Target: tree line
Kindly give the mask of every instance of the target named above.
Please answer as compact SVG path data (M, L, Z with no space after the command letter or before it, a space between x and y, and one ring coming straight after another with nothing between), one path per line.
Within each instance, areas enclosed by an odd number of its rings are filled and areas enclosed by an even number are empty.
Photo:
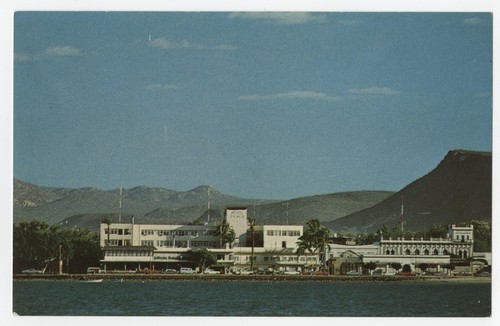
M399 227L395 227L390 230L384 225L374 233L362 233L355 235L348 234L347 236L351 236L355 238L357 243L361 245L374 243L375 242L380 242L382 235L384 239L390 238L395 239L404 237L405 239L436 238L446 238L448 233L448 225L440 225L436 224L431 226L428 230L422 231L407 231L402 233ZM492 244L492 239L491 226L489 222L485 220L475 220L475 219L468 222L462 222L456 226L467 226L472 225L474 229L473 233L474 241L474 252L491 252Z
M59 267L59 258L63 263L63 271L66 273L85 273L88 266L99 266L101 255L99 239L99 234L86 229L71 229L73 230L62 229L56 225L49 226L46 222L34 221L24 222L14 225L13 232L13 273L20 273L23 269L33 268L49 272L57 272Z
M24 269L31 268L42 269L48 272L57 272L59 259L63 260L63 270L67 273L85 273L88 266L98 266L101 258L101 253L98 233L85 229L62 229L56 225L50 226L44 222L36 221L29 221L14 225L13 234L13 273L19 273ZM328 228L321 226L319 221L315 219L306 223L304 233L297 243L297 255L303 255L307 252L320 254L320 260L325 268L326 260L325 254L331 240L331 232ZM429 230L421 232L406 231L403 235L397 226L389 231L385 226L373 233L355 235L357 245L370 244L380 241L381 237L394 239L403 236L408 239L413 238L446 238L448 230L448 225L433 225ZM491 252L491 224L484 220L473 220L460 225L474 225L474 252ZM220 238L220 246L223 247L227 242L231 246L235 238L234 230L225 222L217 227L215 234ZM212 265L217 261L209 252L201 251L192 253L196 263L203 267ZM253 247L262 245L255 233L251 232L248 245Z

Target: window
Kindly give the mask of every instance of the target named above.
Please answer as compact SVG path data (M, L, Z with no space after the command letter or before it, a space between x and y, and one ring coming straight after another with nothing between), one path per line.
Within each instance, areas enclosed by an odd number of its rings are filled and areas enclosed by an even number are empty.
M427 249L424 250L424 255L429 255L429 250Z
M282 248L287 248L286 241L282 241Z
M411 253L409 249L406 249L405 253L406 255L410 255L410 253Z
M106 240L108 246L116 246L118 245L118 241L116 240L115 240L112 239L108 241Z
M437 249L436 248L433 252L433 255L438 255L439 253Z

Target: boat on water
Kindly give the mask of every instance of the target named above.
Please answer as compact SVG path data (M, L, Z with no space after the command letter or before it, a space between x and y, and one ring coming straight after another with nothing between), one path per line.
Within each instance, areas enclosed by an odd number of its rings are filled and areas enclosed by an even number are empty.
M103 279L82 279L78 281L81 281L79 282L90 283L102 283L103 281Z

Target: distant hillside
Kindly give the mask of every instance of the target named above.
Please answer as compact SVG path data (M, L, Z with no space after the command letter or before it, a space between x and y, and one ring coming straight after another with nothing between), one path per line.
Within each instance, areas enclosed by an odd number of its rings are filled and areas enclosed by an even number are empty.
M52 224L58 223L66 218L74 216L97 219L103 216L113 216L119 214L120 189L106 191L93 188L72 189L41 187L14 179L14 223L36 219ZM208 198L208 186L201 186L188 191L177 191L161 188L153 188L141 186L122 190L122 217L134 215L145 220L154 220L159 218L158 211L166 223L177 223L194 220L203 214L206 210ZM211 187L211 201L214 207L223 207L233 205L242 205L247 206L271 202L273 201L245 199L224 194Z
M413 182L397 193L382 191L362 191L328 194L278 201L244 199L224 194L211 187L211 200L210 223L216 223L222 218L225 208L229 206L248 206L249 216L256 219L257 224L304 224L312 218L316 218L335 232L370 232L375 231L384 225L389 229L398 226L400 211L400 197L404 197L404 215L406 222L405 230L421 230L434 224L446 224L474 219L485 219L491 222L492 210L492 176L491 153L451 150L442 161L432 172ZM14 180L14 223L35 219L72 228L87 228L96 231L102 218L109 218L118 222L120 189L106 191L93 188L72 189L40 187L18 180ZM122 197L122 221L129 222L133 215L136 223L174 224L203 223L208 221L207 203L208 197L208 186L201 186L188 191L178 191L140 186L130 189L124 189Z
M122 190L122 222L130 222L133 215L136 223L173 224L205 223L209 220L215 224L222 219L226 206L241 206L248 207L250 216L256 218L258 224L305 224L309 219L316 218L323 222L332 220L371 206L389 197L393 192L379 191L361 191L312 196L277 202L268 200L250 200L223 194L211 187L211 207L209 219L207 208L208 190L207 186L201 186L186 192L182 192L161 188L154 188L141 186ZM36 219L68 228L85 228L97 231L101 220L108 218L118 222L119 204L119 189L107 191L91 188L72 189L39 187L19 180L14 180L14 223L27 220Z
M355 191L303 197L275 203L263 204L249 207L248 212L251 217L255 218L258 224L304 224L311 219L317 219L321 222L331 221L374 205L389 197L394 192L380 191Z
M404 199L404 210L405 230L422 230L436 224L450 224L473 219L484 219L491 222L492 216L492 164L491 153L457 150L449 152L436 168L428 174L410 184L400 191L374 206L324 224L336 232L373 232L385 225L389 229L399 225L401 195Z

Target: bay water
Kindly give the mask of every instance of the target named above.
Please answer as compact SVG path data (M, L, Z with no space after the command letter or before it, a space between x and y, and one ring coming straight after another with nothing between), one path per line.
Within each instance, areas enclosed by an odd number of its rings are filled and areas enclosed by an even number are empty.
M491 283L420 282L365 282L355 283L301 282L187 282L152 281L148 282L131 281L119 282L88 283L72 281L13 281L13 312L22 316L249 316L288 316L335 317L346 316L359 317L363 316L376 317L485 317L491 315Z

